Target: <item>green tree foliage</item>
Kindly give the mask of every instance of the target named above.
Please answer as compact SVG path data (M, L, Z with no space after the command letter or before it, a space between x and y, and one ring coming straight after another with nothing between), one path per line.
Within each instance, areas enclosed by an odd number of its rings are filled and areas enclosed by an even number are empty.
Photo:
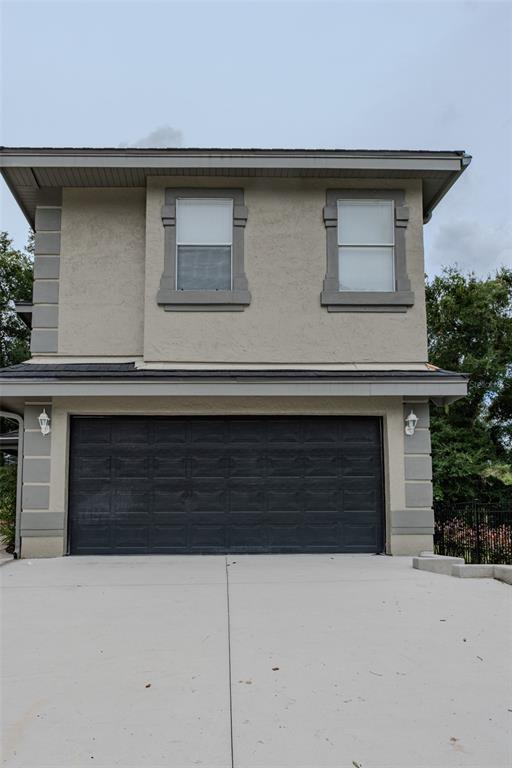
M0 367L6 367L21 362L30 356L29 344L30 332L14 311L14 301L30 300L32 296L33 266L32 260L33 242L31 238L25 252L13 248L11 239L6 232L0 232Z
M454 501L479 500L489 502L511 500L512 491L512 270L502 267L494 276L481 280L473 274L464 275L456 268L446 268L441 275L427 281L426 290L429 354L430 362L442 368L470 374L469 395L445 408L431 408L431 421L435 500Z
M14 550L15 540L16 498L17 470L16 463L11 463L0 467L0 546L5 546L10 553Z

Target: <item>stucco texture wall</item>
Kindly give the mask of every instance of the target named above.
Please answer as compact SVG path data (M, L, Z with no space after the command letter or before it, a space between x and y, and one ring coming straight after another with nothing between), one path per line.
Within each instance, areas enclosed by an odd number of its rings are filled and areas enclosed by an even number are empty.
M59 355L76 356L103 356L142 355L143 338L145 233L145 189L64 189L63 194L58 349Z
M415 180L353 180L277 179L153 177L148 179L146 231L146 277L144 333L144 359L149 362L244 363L420 363L426 360L426 339L421 184ZM251 305L243 312L166 312L156 302L164 256L164 229L160 219L165 187L244 187L248 216L245 237L245 268L252 297ZM406 232L407 269L416 298L415 305L405 313L368 313L354 312L330 313L319 303L326 266L326 232L323 220L326 188L404 188L411 217Z

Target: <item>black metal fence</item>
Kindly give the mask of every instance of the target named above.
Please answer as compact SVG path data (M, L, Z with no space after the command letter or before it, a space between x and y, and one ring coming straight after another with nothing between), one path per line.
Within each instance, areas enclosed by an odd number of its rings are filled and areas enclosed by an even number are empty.
M495 563L512 564L512 503L507 505L488 505L475 502L460 504L435 504L434 550L436 554L463 557L467 563Z

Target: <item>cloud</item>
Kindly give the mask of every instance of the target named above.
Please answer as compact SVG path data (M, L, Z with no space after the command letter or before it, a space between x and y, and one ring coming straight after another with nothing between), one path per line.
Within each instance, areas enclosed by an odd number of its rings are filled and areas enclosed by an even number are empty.
M486 275L493 272L503 265L508 266L512 265L512 226L507 223L494 228L490 223L483 221L476 221L461 217L440 225L436 233L434 233L428 253L428 273L433 274L439 272L441 267L451 265L455 263L464 271L474 271L480 275Z
M131 143L124 142L119 144L119 148L158 148L177 147L181 146L183 139L182 131L167 124L158 127L145 136L142 137Z

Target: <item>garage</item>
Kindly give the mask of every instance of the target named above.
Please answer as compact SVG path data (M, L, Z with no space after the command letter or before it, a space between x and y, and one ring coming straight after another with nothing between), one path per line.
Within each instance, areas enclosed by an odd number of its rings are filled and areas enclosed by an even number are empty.
M72 416L71 421L69 487L69 550L71 554L168 554L366 552L381 552L384 547L384 520L381 420L376 417L270 416L218 417L124 416L84 417Z

